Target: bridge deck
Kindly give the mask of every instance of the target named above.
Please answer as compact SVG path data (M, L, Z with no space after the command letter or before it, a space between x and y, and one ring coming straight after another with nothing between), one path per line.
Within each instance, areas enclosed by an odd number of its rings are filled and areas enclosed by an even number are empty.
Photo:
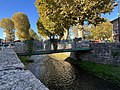
M71 49L61 49L56 51L52 50L49 50L45 51L47 50L43 51L37 51L32 53L32 55L36 55L47 54L59 53L66 52L79 52L77 51L82 52L91 51L92 49L93 48L85 47L81 47L83 48ZM30 54L26 53L17 53L17 55L22 56L28 56Z

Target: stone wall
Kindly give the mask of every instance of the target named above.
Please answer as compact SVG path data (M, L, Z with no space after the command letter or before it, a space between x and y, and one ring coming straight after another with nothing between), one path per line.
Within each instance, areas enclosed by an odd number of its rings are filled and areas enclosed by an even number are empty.
M99 63L109 64L120 65L120 43L91 43L90 45L92 49L93 47L93 50L88 52L80 52L74 53L76 57L80 60L87 61L91 61Z
M17 56L15 52L11 49L6 48L2 51L0 51L0 90L48 90L48 88L44 87L46 86L42 84L29 70L25 70L24 67L24 66L21 62L19 58Z

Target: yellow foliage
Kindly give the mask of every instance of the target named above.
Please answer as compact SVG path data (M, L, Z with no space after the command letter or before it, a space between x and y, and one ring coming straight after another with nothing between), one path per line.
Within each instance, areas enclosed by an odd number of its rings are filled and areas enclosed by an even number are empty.
M14 22L14 26L17 31L16 33L17 37L21 40L26 40L30 38L29 32L30 26L29 20L27 16L28 15L23 14L25 13L19 12L17 13L15 13L12 17L12 21Z

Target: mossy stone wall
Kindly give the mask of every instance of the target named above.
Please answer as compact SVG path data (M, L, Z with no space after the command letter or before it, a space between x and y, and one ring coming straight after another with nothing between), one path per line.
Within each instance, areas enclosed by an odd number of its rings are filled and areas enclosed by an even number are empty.
M92 43L91 42L90 47L94 49L93 50L88 52L76 52L78 53L75 52L70 54L76 54L73 56L77 56L78 61L79 60L88 61L93 61L94 62L107 64L120 65L120 43Z

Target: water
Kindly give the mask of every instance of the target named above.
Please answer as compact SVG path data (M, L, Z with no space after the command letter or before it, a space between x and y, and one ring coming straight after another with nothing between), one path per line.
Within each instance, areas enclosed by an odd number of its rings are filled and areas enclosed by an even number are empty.
M61 60L55 60L46 55L43 55L39 56L33 56L30 58L34 59L34 63L32 63L26 64L26 68L32 71L33 74L39 79L51 90L120 90L120 87L119 87L116 85L108 82L102 79L95 77L97 76L92 75L85 71L81 69L79 69L76 67L75 67L68 62Z

